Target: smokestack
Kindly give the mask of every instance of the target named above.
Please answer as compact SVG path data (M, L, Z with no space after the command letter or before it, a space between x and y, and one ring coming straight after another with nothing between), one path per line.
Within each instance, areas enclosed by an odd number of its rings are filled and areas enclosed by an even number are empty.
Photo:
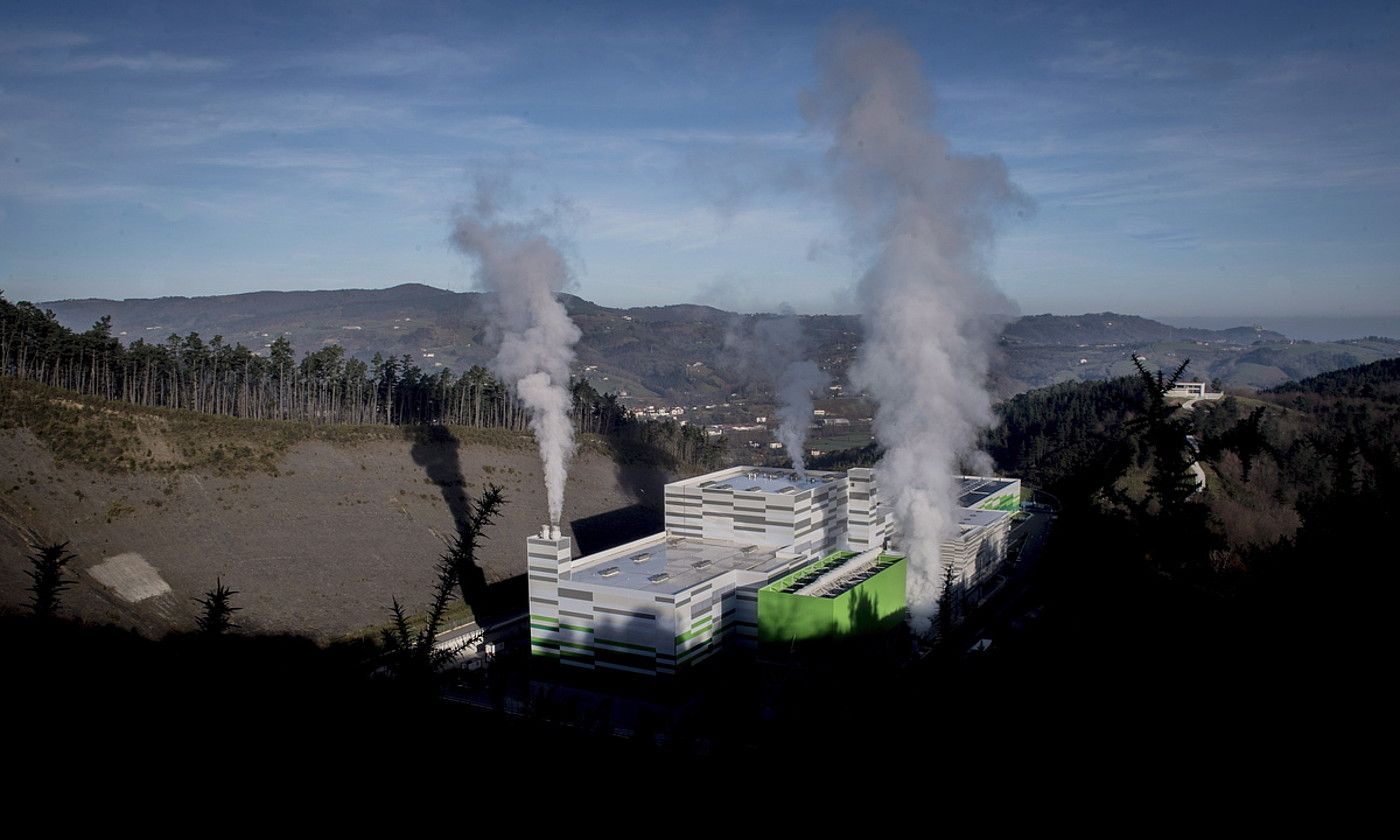
M993 284L984 261L994 238L996 215L1004 209L1030 207L1024 195L1011 183L1000 158L954 153L947 138L931 128L935 104L918 55L901 36L848 20L834 30L819 52L819 82L801 101L810 123L831 133L830 161L838 194L856 246L874 257L857 288L865 339L850 379L876 399L875 434L885 453L875 470L880 492L890 506L909 557L909 605L916 631L929 629L939 593L939 546L956 526L954 474L959 458L975 449L978 431L992 422L991 401L985 387L993 338L1013 307Z
M567 262L546 233L553 221L548 215L527 221L501 220L495 196L486 184L479 181L472 211L458 214L452 238L458 250L477 261L476 279L481 290L489 292L486 304L499 347L489 366L493 373L513 388L529 412L529 425L536 438L544 470L550 524L560 522L569 463L574 450L574 428L570 415L569 367L581 334L557 296L570 279Z

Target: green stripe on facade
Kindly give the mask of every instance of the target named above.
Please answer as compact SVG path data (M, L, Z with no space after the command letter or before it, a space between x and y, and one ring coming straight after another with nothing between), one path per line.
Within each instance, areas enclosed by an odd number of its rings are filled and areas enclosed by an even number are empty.
M594 633L594 630L590 628L581 626L560 623L559 626L562 629L572 630L577 632Z
M530 614L529 618L532 621L536 621L553 624L558 624L560 620L553 618L534 614Z
M707 626L699 629L689 631L676 637L676 643L680 644L702 635L711 631L711 627Z

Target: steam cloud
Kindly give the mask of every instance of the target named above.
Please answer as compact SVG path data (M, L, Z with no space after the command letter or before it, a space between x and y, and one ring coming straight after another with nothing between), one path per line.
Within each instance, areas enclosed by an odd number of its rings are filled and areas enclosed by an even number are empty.
M946 137L932 129L933 98L916 53L903 38L861 22L845 21L835 29L819 51L819 84L803 96L803 110L810 123L833 134L828 158L856 248L869 252L871 263L857 286L865 338L851 381L878 401L874 432L885 452L875 471L881 495L891 503L910 562L909 603L915 630L925 632L934 617L941 588L940 543L956 531L953 477L960 459L975 450L978 430L992 422L991 399L985 387L994 335L1013 308L987 275L986 258L995 233L995 217L1000 210L1030 207L1027 198L1011 183L999 157L954 154Z
M747 331L737 322L726 335L725 346L741 370L754 379L764 379L773 389L779 426L777 435L796 471L805 473L805 442L813 411L812 391L826 386L831 379L816 363L806 358L806 342L800 321L790 310L777 317L758 316Z
M477 284L490 294L486 299L499 340L498 352L489 367L498 378L515 387L519 399L526 405L544 468L550 523L557 526L561 518L567 471L574 448L569 369L581 333L557 297L570 278L567 262L546 233L552 220L548 215L525 221L502 220L491 189L479 183L472 211L458 214L451 240L465 254L477 260Z

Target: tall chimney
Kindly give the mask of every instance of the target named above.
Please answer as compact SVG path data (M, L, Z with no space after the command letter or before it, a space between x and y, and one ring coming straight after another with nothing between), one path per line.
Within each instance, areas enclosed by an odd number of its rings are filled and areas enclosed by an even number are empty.
M560 577L568 574L572 564L572 540L561 535L558 528L545 525L538 534L532 534L527 540L527 574L529 597L529 612L532 624L559 625L558 592Z
M873 469L857 467L847 470L848 481L847 494L847 540L849 550L860 552L883 544L889 530L889 516L880 502Z

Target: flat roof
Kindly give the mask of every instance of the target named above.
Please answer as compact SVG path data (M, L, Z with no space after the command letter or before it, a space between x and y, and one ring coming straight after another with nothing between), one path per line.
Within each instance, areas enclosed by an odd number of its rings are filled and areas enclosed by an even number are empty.
M971 509L964 509L959 511L958 525L963 529L979 528L998 522L1003 518L1011 515L1010 511Z
M696 477L676 483L708 489L728 489L736 492L783 493L797 493L826 485L844 478L846 473L822 471L807 471L801 474L793 470L745 466L728 469Z
M1012 485L1014 480L1009 480L969 476L965 476L960 479L961 483L959 491L958 507L973 508L989 497L1004 490Z
M883 572L905 558L901 553L881 551L871 553L844 551L836 551L763 587L763 591L771 591L817 598L836 598L863 582Z
M610 550L576 560L573 568L561 580L661 594L676 594L733 570L772 571L788 563L790 558L778 559L777 554L781 547L732 541L689 537L668 537L664 532L624 546L625 551Z

